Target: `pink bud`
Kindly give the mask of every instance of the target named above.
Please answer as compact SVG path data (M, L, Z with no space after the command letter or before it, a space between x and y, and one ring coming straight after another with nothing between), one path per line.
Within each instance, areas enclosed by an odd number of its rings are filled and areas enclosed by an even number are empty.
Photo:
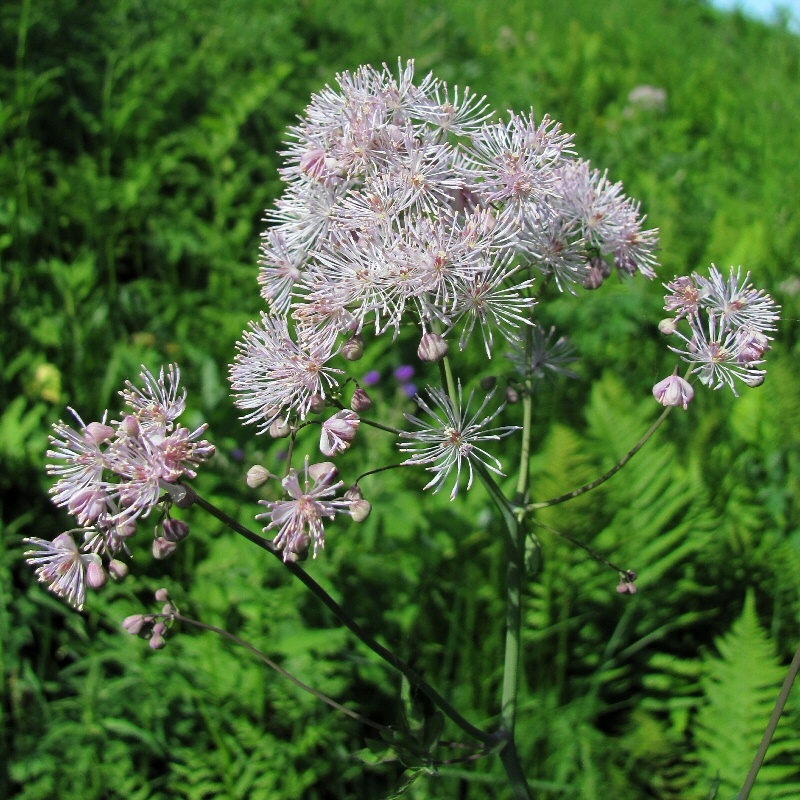
M342 356L347 360L352 361L356 361L362 358L364 351L364 342L363 337L359 334L354 334L342 345L341 350Z
M158 602L166 602L169 598L169 593L166 587L162 587L155 591L155 600Z
M93 422L86 426L85 433L86 437L92 442L97 445L107 441L113 438L115 434L113 427L97 422Z
M372 400L366 391L360 387L355 390L351 400L351 409L356 412L361 412L369 410L373 405Z
M688 382L678 375L676 368L676 373L661 381L653 387L653 394L659 403L665 406L675 406L682 405L686 410L689 402L694 398L694 390Z
M351 502L349 511L352 518L355 522L360 523L366 520L370 515L372 508L371 504L367 500L361 499L356 499Z
M108 579L108 576L103 567L99 557L97 557L97 561L93 561L88 565L86 573L86 581L89 586L94 589L100 589L105 585Z
M188 537L190 530L189 524L182 520L168 518L162 523L163 535L166 540L170 542L179 542Z
M149 645L151 649L156 650L162 649L165 645L166 641L162 635L154 635L149 639Z
M318 413L324 410L326 404L326 400L321 394L315 394L310 397L309 408L310 412L314 413Z
M115 535L121 538L129 538L136 534L137 530L136 522L132 521L125 521L127 522L118 523L115 531Z
M443 337L435 333L426 332L423 336L417 350L417 354L420 360L427 362L437 362L443 359L447 354L449 350L449 346Z
M132 415L126 415L123 419L120 425L120 430L126 435L135 438L139 436L140 432L140 425L138 419Z
M354 439L360 423L360 419L354 411L348 410L341 410L323 423L320 440L320 449L323 454L329 457L333 457L347 450Z
M121 581L128 575L129 569L125 563L117 559L114 559L110 561L108 569L111 576L114 580Z
M658 325L660 332L666 335L671 335L675 333L677 329L677 323L675 319L671 318L665 318L660 321Z
M254 489L259 487L265 483L270 477L273 477L272 473L267 469L261 465L254 465L247 473L246 481L248 486Z
M127 616L123 622L123 628L129 633L133 635L138 635L142 629L145 623L145 617L141 614Z
M167 632L167 625L162 621L158 621L160 622L155 623L153 627L153 634L161 636Z
M333 483L338 475L339 471L335 464L331 462L320 462L309 466L308 473L314 482L319 485Z
M277 417L271 424L269 428L270 436L277 439L281 438L285 438L289 436L291 432L291 428L287 420L281 417Z
M154 539L152 550L154 558L160 560L164 560L173 554L177 547L177 544L162 537L158 537Z

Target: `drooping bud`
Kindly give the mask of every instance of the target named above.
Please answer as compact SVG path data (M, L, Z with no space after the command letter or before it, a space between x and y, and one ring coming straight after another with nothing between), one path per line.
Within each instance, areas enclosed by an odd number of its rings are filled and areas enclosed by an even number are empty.
M126 415L123 419L120 425L120 430L125 434L133 438L139 437L140 431L140 425L138 419L132 415Z
M417 354L421 361L428 362L437 362L443 359L447 354L449 350L449 345L443 337L436 333L426 332L423 336L417 350Z
M506 386L505 396L506 402L510 404L515 404L519 402L520 398L519 392L512 386Z
M118 559L114 559L110 561L108 569L111 576L115 581L120 581L127 577L129 570L128 565Z
M123 628L132 635L138 635L144 626L146 621L144 615L140 614L127 616L123 622Z
M755 371L750 375L749 375L744 379L746 384L752 388L756 388L760 386L764 383L766 377L765 372L761 371Z
M685 410L694 396L694 390L690 383L681 377L677 375L677 367L674 374L656 384L653 388L653 395L658 402L665 406L677 406L682 405Z
M333 457L347 450L355 437L360 421L358 415L352 410L341 410L323 423L320 440L320 449L323 454L329 457Z
M85 433L86 437L93 443L98 445L113 438L115 434L115 430L110 426L97 422L93 422L86 426Z
M589 269L582 281L582 285L589 290L595 290L600 288L607 276L603 274L603 270L601 264L605 266L606 262L602 259L594 258L589 261Z
M314 394L310 397L309 408L310 412L314 413L318 413L324 410L326 404L326 400L322 395L318 394Z
M170 541L163 537L156 537L154 540L152 550L154 558L160 560L164 560L173 554L177 547L177 543Z
M137 531L137 527L135 521L130 520L118 524L115 530L115 535L121 538L129 538L135 535Z
M190 526L184 520L169 518L164 521L162 526L164 538L170 542L179 542L188 537L190 530Z
M333 483L338 475L339 471L334 462L320 462L309 466L308 473L314 482L319 485Z
M359 413L370 409L373 405L372 400L367 392L360 387L355 390L350 403L352 410Z
M749 364L756 361L760 361L766 352L771 349L769 341L765 335L759 331L755 330L751 330L746 333L743 340L744 345L738 357L739 363L745 364Z
M356 361L362 358L364 351L364 342L363 337L359 334L354 334L342 345L341 350L342 356L349 361Z
M675 333L677 329L677 323L675 319L671 318L665 318L660 321L658 325L660 332L666 335L671 335Z
M86 572L86 581L89 586L94 589L101 589L107 582L108 576L98 556L96 561L91 561L88 566Z
M265 483L270 477L274 477L270 471L263 466L258 464L251 467L247 472L246 481L249 487L254 489L259 487Z
M269 428L270 437L271 436L276 439L285 438L289 436L291 432L291 428L287 420L281 417L277 417L271 424Z
M345 492L344 499L349 500L350 504L349 510L351 517L355 522L360 523L366 520L370 515L372 508L371 504L363 498L363 494L359 485L355 484Z
M169 593L167 588L162 587L155 591L154 597L157 602L166 602L169 598Z
M162 634L154 634L149 640L149 645L151 649L156 650L162 649L165 645L166 641Z

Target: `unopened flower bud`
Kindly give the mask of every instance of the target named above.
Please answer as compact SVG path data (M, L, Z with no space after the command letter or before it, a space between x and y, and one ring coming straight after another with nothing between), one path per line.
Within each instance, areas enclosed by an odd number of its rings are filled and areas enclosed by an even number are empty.
M155 591L154 597L157 602L166 602L169 598L169 593L167 588L162 587Z
M165 646L166 642L165 638L159 634L154 634L149 640L149 645L151 649L156 650L162 649Z
M185 521L177 519L169 518L162 523L163 537L170 542L179 542L187 538L190 532L190 527Z
M85 427L85 434L88 439L95 444L98 445L113 438L115 434L115 430L110 426L97 422L93 422Z
M326 400L322 395L318 394L314 394L310 397L309 408L310 412L314 413L318 413L324 410L326 404Z
M351 501L350 506L350 515L355 522L360 523L366 520L370 515L372 508L371 504L367 500L361 499L356 499Z
M745 379L745 383L749 386L753 388L761 386L764 382L766 377L765 372L761 371L756 371L749 375Z
M491 391L496 386L497 382L496 376L488 376L481 379L480 384L481 388L485 391Z
M166 603L162 608L162 614L169 616L175 613L175 607L170 603Z
M677 375L677 368L676 373L661 381L653 387L653 395L658 402L665 406L675 406L682 405L685 410L688 406L688 403L694 398L694 389L686 380Z
M447 354L449 350L449 346L443 337L435 333L426 332L423 336L417 350L417 354L420 360L426 362L437 362L443 359Z
M350 405L352 410L359 413L369 410L373 405L372 400L367 392L363 389L359 387L355 391L352 397Z
M254 489L259 487L265 483L269 478L273 476L271 472L263 466L258 464L251 467L247 472L246 481L249 487Z
M358 415L353 410L341 410L323 423L320 440L320 452L329 457L333 457L347 450L354 439L360 423Z
M360 484L353 484L344 494L344 499L349 500L358 500L363 499L363 493L359 485Z
M618 593L623 594L628 593L628 584L624 582L620 582L617 586L616 589Z
M364 342L363 337L359 334L354 334L342 345L341 350L342 356L349 361L356 361L362 358L364 351Z
M159 621L153 625L153 629L152 630L154 635L164 635L167 631L167 626L165 622Z
M129 569L127 564L117 559L114 559L110 561L108 569L111 576L114 580L121 581L128 575Z
M137 530L136 522L130 520L118 524L115 530L116 537L125 538L129 538L136 534Z
M505 396L506 402L510 404L515 404L519 402L520 396L518 391L514 387L510 385L506 387Z
M86 572L86 581L89 586L94 589L101 589L107 582L108 576L98 556L98 561L92 561L88 566Z
M138 635L144 626L145 622L145 617L141 614L127 616L123 622L123 628L132 635Z
M321 462L310 465L308 471L309 475L316 484L320 485L334 482L338 475L339 471L335 464L331 462Z
M671 318L665 318L660 321L658 325L660 332L666 335L670 335L674 334L677 330L677 323L675 319Z
M582 280L582 285L589 290L595 290L600 288L604 282L605 278L601 265L595 262L600 261L604 264L607 263L602 259L591 259L588 271Z
M135 438L139 436L140 432L140 425L138 419L132 415L126 415L123 419L120 425L121 431L128 436Z
M291 432L291 428L287 420L281 417L277 417L271 424L269 428L269 435L276 439L285 438L289 436Z
M164 560L173 554L177 547L177 543L170 541L163 537L158 537L154 539L152 550L154 558L160 560Z
M769 341L765 335L758 331L754 330L746 334L744 341L744 345L738 357L739 363L748 364L761 360L764 355L770 348Z

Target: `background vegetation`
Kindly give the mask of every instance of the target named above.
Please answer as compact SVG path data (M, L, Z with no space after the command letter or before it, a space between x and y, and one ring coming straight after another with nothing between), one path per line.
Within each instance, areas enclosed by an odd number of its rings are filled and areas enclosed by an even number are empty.
M240 427L228 397L225 375L237 336L260 307L255 275L261 215L280 190L277 150L285 127L337 70L413 56L419 69L488 94L494 107L546 111L577 133L578 148L640 199L662 234L663 280L692 269L743 264L785 307L766 385L736 401L729 394L701 392L688 413L678 413L623 474L592 495L550 510L541 518L641 573L637 597L617 596L614 575L562 540L543 534L544 566L525 603L523 699L518 732L522 759L542 798L732 798L742 782L800 631L800 530L796 500L800 476L800 377L798 373L800 40L786 31L711 10L698 0L444 0L305 0L289 3L236 0L9 0L0 6L0 489L3 495L0 540L0 797L40 800L51 798L387 798L420 772L401 763L364 727L331 711L212 634L184 631L157 654L118 627L166 584L184 611L246 637L305 681L385 725L399 723L401 685L272 562L198 512L187 514L194 533L172 562L155 563L142 542L131 578L93 598L81 615L40 589L21 557L23 535L53 537L68 524L49 504L43 467L49 426L70 404L88 419L116 406L115 390L140 368L177 360L184 370L194 421L208 420L220 455L196 482L201 492L249 525L258 507L242 476L252 462L274 463L281 447ZM410 660L472 720L487 724L497 713L502 628L500 528L480 487L451 506L444 494L408 502L421 477L390 472L365 485L376 511L362 527L336 522L326 553L309 567L364 625ZM543 500L591 479L621 456L657 415L649 387L671 370L672 358L657 335L662 287L636 280L551 304L541 312L570 335L582 356L580 381L551 385L538 399L534 495ZM410 783L410 798L506 798L498 762L487 759L444 766ZM800 716L797 702L784 720L754 798L800 797ZM410 409L390 371L410 355L401 347L364 358L364 371L380 365L379 402ZM666 90L664 109L633 105L628 93L644 83ZM363 446L344 456L344 469L355 473L368 450ZM369 438L370 459L388 458L390 449L379 436ZM461 363L463 373L486 374L485 365Z

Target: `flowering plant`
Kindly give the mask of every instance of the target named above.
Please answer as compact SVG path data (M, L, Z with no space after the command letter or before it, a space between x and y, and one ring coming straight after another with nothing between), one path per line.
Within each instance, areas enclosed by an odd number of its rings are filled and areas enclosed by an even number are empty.
M607 481L633 457L677 405L686 408L694 395L691 377L712 388L760 385L764 378L763 361L778 320L778 306L737 270L677 278L667 284L666 310L674 315L659 325L688 368L657 383L652 393L667 409L620 463L596 480L560 497L534 504L529 497L533 394L541 381L554 375L575 376L568 365L575 359L567 339L539 323L536 307L553 292L597 291L611 275L656 277L658 234L623 188L574 154L573 138L546 116L537 124L531 111L497 123L485 99L427 76L415 84L412 61L398 72L366 66L338 76L338 86L318 93L290 133L282 175L288 187L269 216L273 224L263 236L259 281L266 308L244 333L229 372L235 403L258 432L290 440L279 500L262 501L265 538L237 524L182 483L215 448L175 422L184 407L176 368L143 374L144 390L128 385L122 394L131 411L116 422L81 423L79 432L60 422L53 438L54 500L78 518L81 547L68 532L51 542L29 539L38 549L28 554L41 580L80 609L88 588L100 588L108 572L122 579L127 569L120 559L140 521L159 508L153 554L165 558L188 533L188 524L170 517L170 507L197 504L276 556L366 644L400 672L485 753L498 752L516 798L531 797L515 743L521 595L531 569L525 555L537 509L569 500ZM420 468L432 474L424 488L436 492L449 485L451 501L481 482L503 518L507 548L507 606L503 688L498 723L487 731L466 720L434 687L353 621L299 563L325 547L325 527L341 514L361 523L372 509L359 483L366 475L397 467ZM412 330L427 387L414 395L419 409L401 430L381 419L368 390L373 382L355 372L353 366L381 336L394 340ZM335 462L305 457L302 466L294 462L295 446L318 423L320 455L332 460L357 445L362 424L391 436L405 460L341 481ZM158 591L161 613L131 616L124 625L159 649L176 621L210 627L182 615L165 590ZM453 372L459 353L472 346L491 361L494 375L475 386ZM497 481L514 468L497 442L512 437L519 439L511 496ZM620 593L635 594L637 574L591 553L618 573ZM277 477L258 464L247 473L252 489ZM433 764L438 735L425 743L425 759Z

